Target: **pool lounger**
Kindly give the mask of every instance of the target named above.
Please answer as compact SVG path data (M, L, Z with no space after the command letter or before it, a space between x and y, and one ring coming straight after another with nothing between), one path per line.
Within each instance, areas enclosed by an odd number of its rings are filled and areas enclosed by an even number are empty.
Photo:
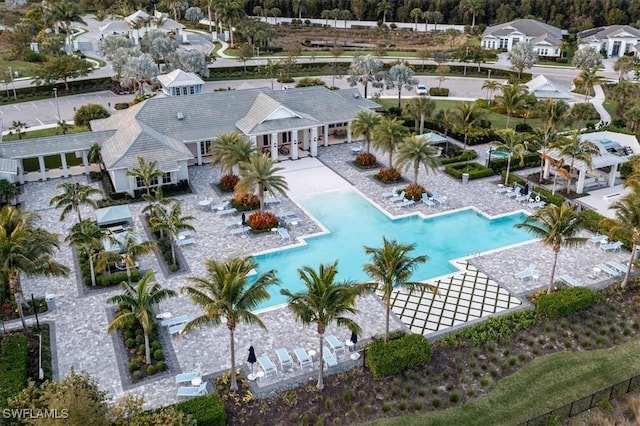
M278 229L278 232L283 240L289 240L290 238L290 236L288 232L285 228L280 227L276 229Z
M251 228L248 226L243 226L243 227L231 229L230 234L240 234L248 232Z
M207 383L203 382L198 386L190 386L180 387L177 392L177 396L184 396L189 397L194 396L205 395L208 393L207 388Z
M583 287L586 285L579 280L571 276L571 275L566 274L564 275L559 276L559 279L568 284L575 287Z
M333 353L337 354L339 352L337 351L344 352L345 348L345 346L342 341L341 341L333 335L327 335L325 339L330 346L333 352Z
M297 348L293 350L296 357L301 368L305 366L308 366L313 367L313 360L308 354L305 349L301 348Z
M627 266L624 265L616 261L612 260L606 262L607 265L623 274L626 274L627 270Z
M219 216L223 216L235 213L237 212L237 209L235 208L230 208L226 209L217 211L217 213Z
M327 367L333 367L338 365L338 363L337 359L326 346L323 345L322 352L322 356L324 361L327 365Z
M399 207L403 207L410 206L416 203L415 202L414 200L405 200L395 204Z
M286 212L282 212L276 213L276 217L279 218L285 218L290 216L294 216L295 214L295 212L291 211L284 211Z
M173 318L169 318L161 321L160 324L162 326L170 327L175 325L187 323L193 319L194 318L188 315L182 315L184 316L180 316Z
M619 271L610 267L603 263L601 263L596 265L597 269L598 268L603 272L607 274L611 277L616 277L620 275Z

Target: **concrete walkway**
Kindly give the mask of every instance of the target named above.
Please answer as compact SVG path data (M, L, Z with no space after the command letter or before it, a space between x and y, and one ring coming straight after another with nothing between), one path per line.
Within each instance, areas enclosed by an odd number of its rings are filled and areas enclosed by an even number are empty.
M600 116L600 121L597 125L603 125L611 123L611 116L605 108L603 104L606 99L604 92L601 85L594 85L593 89L594 89L595 94L589 101L594 107Z

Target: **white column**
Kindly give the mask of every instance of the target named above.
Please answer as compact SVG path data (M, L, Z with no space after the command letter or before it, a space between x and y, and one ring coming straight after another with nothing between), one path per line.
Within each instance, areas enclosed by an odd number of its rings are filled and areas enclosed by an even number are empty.
M352 142L351 125L351 121L348 122L347 131L347 142L350 143Z
M291 152L291 159L293 160L297 160L298 158L298 138L299 132L300 131L296 130L292 132L292 133Z
M324 127L323 131L324 133L324 145L325 147L329 145L329 129L328 124L325 124Z
M256 135L252 135L250 136L249 137L250 141L255 148L259 151L259 148L257 142L257 137Z
M611 169L608 176L608 186L611 187L615 186L615 182L617 174L618 169L618 165L616 164L611 166Z
M312 129L311 140L310 150L310 154L312 157L316 157L317 155L318 139L318 131L317 127L313 127Z
M23 161L24 160L20 159L18 161L18 175L20 185L25 183L24 176L24 170Z
M578 180L576 188L576 193L580 194L583 193L585 181L586 174L586 170L579 170Z
M549 178L550 166L550 162L549 160L545 160L544 163L543 173L543 177L544 179L548 179Z
M309 150L309 146L311 129L304 129L303 148L305 150Z
M197 163L198 165L202 165L202 141L198 141L196 142L197 156Z
M87 175L90 173L90 165L89 163L87 154L88 154L87 150L83 150L82 153L82 158L84 169L84 174Z
M69 177L68 168L66 159L66 155L65 153L61 153L60 155L62 164L63 176L64 177L66 178Z
M46 169L45 165L44 158L43 156L38 156L39 168L40 166L41 179L42 181L46 181L47 180Z
M271 134L271 157L273 161L278 161L278 134L279 133L275 132Z

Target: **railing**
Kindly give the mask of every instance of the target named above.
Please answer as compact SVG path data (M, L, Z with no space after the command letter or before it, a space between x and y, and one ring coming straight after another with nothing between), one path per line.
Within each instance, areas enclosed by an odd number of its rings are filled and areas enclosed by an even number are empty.
M590 395L572 402L557 409L548 412L519 424L518 426L527 426L546 425L549 419L556 418L560 419L569 418L594 407L600 405L603 400L611 401L614 397L623 395L636 390L640 389L640 375L639 375L593 393Z

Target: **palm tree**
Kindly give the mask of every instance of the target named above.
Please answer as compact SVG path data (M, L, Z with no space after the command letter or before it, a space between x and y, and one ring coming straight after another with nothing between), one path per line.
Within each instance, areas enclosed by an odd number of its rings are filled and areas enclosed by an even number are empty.
M233 48L234 44L233 37L233 26L246 17L243 7L239 1L233 0L226 0L223 5L221 10L222 14L222 18L227 24L229 28L230 38L230 44Z
M489 95L489 100L490 104L493 103L493 96L495 92L499 89L500 85L497 80L492 80L488 79L490 80L485 80L482 87L482 90L487 90L487 91Z
M401 108L401 93L403 88L407 90L412 90L419 82L414 76L413 70L404 64L399 64L391 67L384 75L385 84L387 89L395 88L397 90L398 98L398 108Z
M557 131L561 125L562 125L567 121L570 108L569 104L565 100L548 99L544 101L536 103L535 107L539 114L541 119L546 123L546 127L550 130Z
M210 150L212 157L211 165L220 164L221 172L233 173L233 166L239 163L248 161L251 155L257 151L254 145L247 137L235 131L230 133L222 133L214 140Z
M524 154L526 151L525 142L530 135L526 133L517 132L511 128L508 128L497 131L502 140L492 141L490 144L498 150L508 153L507 162L507 167L505 177L505 186L508 185L508 181L512 157L516 156L520 161L520 166L524 166Z
M485 5L482 0L466 0L466 4L465 11L466 14L472 14L472 21L471 30L475 27L476 20L476 16L480 15L484 15L484 11Z
M438 153L438 148L429 143L428 139L417 137L415 134L407 137L399 144L396 162L397 167L407 169L413 167L413 174L414 176L413 183L418 185L418 176L420 165L423 165L426 173L428 174L429 170L436 171L440 163L437 159Z
M389 327L389 321L391 306L391 296L396 289L404 286L411 294L415 291L428 291L437 294L437 288L430 284L410 281L413 273L419 266L427 261L428 257L424 255L413 257L408 254L415 249L415 244L401 244L394 240L388 240L383 236L383 246L378 248L364 247L365 253L371 257L371 263L364 264L363 268L365 272L373 281L366 286L372 289L381 291L383 301L386 307L385 340L388 341Z
M146 188L147 195L150 195L150 186L158 184L158 179L162 177L164 174L158 167L158 161L154 160L147 162L143 156L137 156L138 163L138 167L135 167L127 171L126 175L140 179L142 186Z
M349 75L347 80L351 86L355 86L358 83L362 84L364 88L364 98L367 99L368 95L368 87L369 83L375 83L378 77L378 74L381 70L383 65L381 61L370 54L364 56L358 55L353 58L349 71Z
M388 0L381 0L378 4L377 8L376 9L376 14L379 15L382 13L383 17L383 23L387 23L386 22L387 13L391 13L393 10L393 4Z
M270 79L271 83L271 89L274 90L274 80L278 75L281 66L279 61L268 59L266 63L262 68L263 73L266 78Z
M22 274L33 276L68 276L69 268L55 261L55 252L59 247L58 236L35 224L39 218L35 213L19 210L11 206L5 206L0 211L0 284L8 286L15 299L22 324L25 333L29 334L22 307L25 301L20 279Z
M251 192L257 185L258 195L260 202L260 211L264 212L264 193L267 192L275 197L275 190L284 195L288 188L286 179L278 173L284 170L284 168L274 166L274 162L266 155L254 153L250 155L248 162L240 163L240 179L236 185L236 190L242 193L246 193Z
M513 225L517 228L521 228L540 238L543 245L551 247L554 253L550 280L548 285L547 294L551 293L554 281L555 273L559 251L563 247L569 248L578 246L586 242L587 238L579 237L575 236L582 230L584 217L574 211L566 202L560 205L549 204L539 209L534 215L528 216L523 223Z
M160 284L156 282L151 282L154 276L154 271L148 271L138 282L135 287L130 284L123 282L121 286L123 290L123 294L109 297L106 303L118 305L118 311L116 316L107 328L107 333L111 333L114 329L122 327L130 321L133 320L137 321L143 329L144 337L146 364L151 364L151 353L149 341L149 334L153 328L154 324L154 315L153 310L154 306L164 300L177 295L174 290L162 288Z
M302 12L306 9L306 0L292 0L292 11L298 15L298 19L301 20L301 16Z
M182 215L181 206L181 202L178 200L174 200L170 209L161 215L151 217L149 222L153 229L167 230L170 237L172 259L172 263L176 265L175 250L176 241L180 231L185 230L195 231L195 228L190 224L188 222L195 220L195 217L190 215Z
M579 76L582 82L585 92L585 102L588 102L591 92L595 83L599 80L599 76L597 76L597 69L586 68L582 71Z
M12 121L12 125L10 128L11 131L15 131L15 132L20 140L22 137L23 130L27 128L27 127L26 123L19 121L14 121L16 120Z
M126 269L128 281L128 285L132 285L131 271L136 265L136 258L144 254L150 253L154 248L156 244L152 241L140 241L139 237L135 231L129 230L121 237L114 239L114 242L119 248L118 252L121 253L122 260Z
M502 95L497 97L496 98L496 108L503 110L507 116L506 127L509 127L510 118L512 116L523 108L526 102L526 90L523 86L516 84L504 84L500 86Z
M51 0L51 1L44 3L44 13L46 17L56 24L61 24L66 34L66 46L71 50L71 23L79 23L87 25L82 17L82 13L79 8L77 3L71 0Z
M423 17L424 12L419 8L413 8L410 12L410 17L414 19L414 23L415 27L414 28L416 32L418 29L418 20Z
M66 217L70 212L75 211L77 215L78 223L82 223L82 219L80 211L80 205L86 205L95 209L97 208L97 204L95 200L90 197L101 194L100 190L89 185L84 185L78 182L65 182L57 185L56 189L62 189L64 193L54 196L50 201L50 205L55 206L55 208L63 208L62 212L60 216L60 221L64 221Z
M370 152L371 141L375 127L380 123L380 115L374 111L368 110L362 110L357 113L351 124L350 129L353 137L364 136L365 142L365 148L367 153Z
M388 153L389 155L389 163L388 167L393 167L393 154L396 148L404 136L405 130L401 122L396 118L382 117L378 125L374 129L374 147Z
M248 284L247 274L258 265L250 258L234 258L224 263L213 260L206 260L205 265L207 273L206 277L188 277L194 286L181 287L181 292L187 294L191 301L202 308L204 312L188 323L180 334L181 336L198 327L206 325L216 327L225 322L230 334L231 364L230 372L231 380L230 390L238 390L235 371L235 345L234 332L238 323L254 324L266 330L264 323L252 312L263 302L270 298L269 287L280 283L275 270L271 270L259 275L252 284Z
M467 150L468 137L471 131L477 127L481 120L485 118L487 112L475 102L466 102L461 105L459 105L455 111L455 122L454 126L464 135L464 149Z
M305 291L292 293L287 289L281 289L280 293L288 298L288 306L298 321L305 325L315 324L318 335L318 354L322 354L324 335L328 326L334 322L341 327L346 327L354 333L359 333L361 329L357 323L346 315L354 315L358 313L355 307L356 297L362 293L363 287L344 282L336 282L337 268L337 262L327 265L320 264L317 271L308 265L298 270L298 275L306 287ZM319 391L324 388L323 377L323 363L319 361L319 369L317 387Z
M425 118L430 118L435 110L436 106L435 102L429 97L415 97L406 102L403 109L403 113L414 119L415 125L415 131L423 135L424 127L424 122Z
M636 258L637 247L640 242L640 202L638 197L638 193L635 191L611 205L611 207L615 212L615 218L603 218L600 225L609 228L609 232L611 237L627 236L631 234L632 247L626 273L621 285L622 288L626 287L630 277L631 269Z
M574 132L572 137L565 139L565 145L560 147L560 155L570 157L571 161L569 165L569 174L574 168L576 159L583 162L590 168L592 163L592 157L600 154L600 150L596 144L588 140L580 140L578 132ZM571 190L572 177L570 174L567 183L567 194L569 194Z
M96 285L96 277L95 256L96 252L102 250L102 239L106 236L106 232L101 229L94 220L86 220L81 223L76 224L72 227L71 232L64 240L77 247L79 256L86 256L89 262L91 283L93 287Z
M20 189L15 183L5 179L0 179L0 208L4 202L8 204L13 197L17 197L20 193Z
M90 148L88 152L88 161L91 163L98 163L101 173L105 173L106 169L101 153L101 145L95 142Z

